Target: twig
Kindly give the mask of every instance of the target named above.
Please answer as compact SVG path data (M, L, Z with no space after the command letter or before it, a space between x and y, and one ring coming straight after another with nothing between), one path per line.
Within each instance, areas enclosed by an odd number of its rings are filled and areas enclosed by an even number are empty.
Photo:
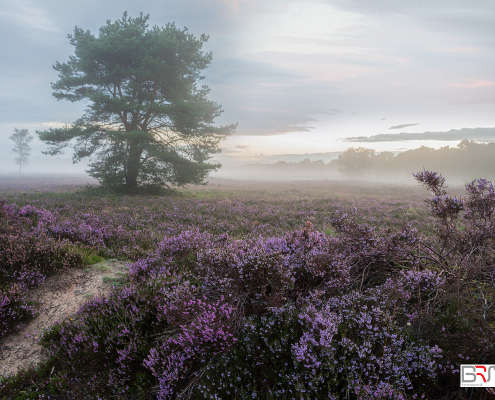
M217 357L216 355L211 358L211 359L200 371L195 374L197 376L191 380L187 386L176 398L177 399L185 399L189 398L193 391L194 387L205 372L206 371L208 366L210 366Z
M362 287L364 279L364 276L365 272L372 263L372 260L363 270L361 282L359 291L361 294L362 290Z

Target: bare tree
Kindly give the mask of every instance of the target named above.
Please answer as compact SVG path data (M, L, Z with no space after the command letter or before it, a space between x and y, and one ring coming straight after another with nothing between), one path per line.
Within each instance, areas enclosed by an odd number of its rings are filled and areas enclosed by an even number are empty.
M19 165L19 174L22 166L28 164L28 158L31 154L30 153L31 147L30 149L29 142L33 141L33 136L29 134L28 129L20 129L15 128L13 134L8 138L13 141L14 141L15 145L14 149L12 151L19 155L15 158L15 162Z

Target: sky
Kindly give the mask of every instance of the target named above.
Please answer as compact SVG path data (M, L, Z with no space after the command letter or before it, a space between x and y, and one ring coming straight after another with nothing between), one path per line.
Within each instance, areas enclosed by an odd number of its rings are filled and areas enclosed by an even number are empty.
M109 20L120 19L125 10L133 18L141 12L150 15L149 26L174 22L179 27L187 27L195 36L210 35L203 49L213 53L212 63L204 72L206 84L211 88L210 99L222 105L224 112L215 122L219 125L238 123L237 132L221 143L220 161L257 161L283 154L339 153L351 146L372 148L378 151L401 151L425 145L436 148L448 145L455 146L463 138L486 142L495 140L495 4L492 0L313 0L87 0L83 2L62 0L2 0L0 14L0 157L10 157L13 144L8 138L15 128L25 128L32 132L71 123L82 115L86 104L55 100L49 83L57 81L57 72L51 68L57 61L64 62L74 53L67 37L77 26L94 34ZM41 155L46 146L36 138L32 143L33 156Z

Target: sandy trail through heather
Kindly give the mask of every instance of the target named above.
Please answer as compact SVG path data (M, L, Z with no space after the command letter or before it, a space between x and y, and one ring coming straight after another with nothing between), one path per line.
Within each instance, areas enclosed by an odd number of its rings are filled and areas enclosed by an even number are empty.
M76 314L80 306L94 295L98 293L108 293L114 280L121 278L127 269L124 262L112 260L80 269L72 268L50 277L39 287L32 290L29 294L29 298L38 300L42 302L42 309L39 316L28 322L26 326L19 332L8 335L0 340L0 373L9 373L14 372L19 368L24 368L35 364L41 360L42 347L35 342L40 331L52 324L57 320L62 320Z

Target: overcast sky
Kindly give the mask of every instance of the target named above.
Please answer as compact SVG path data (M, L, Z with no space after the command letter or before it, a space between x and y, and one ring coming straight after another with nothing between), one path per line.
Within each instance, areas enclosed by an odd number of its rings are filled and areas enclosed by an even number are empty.
M27 128L31 131L73 122L83 113L84 103L56 102L49 83L57 80L57 73L51 68L56 61L65 62L74 51L66 36L77 26L96 34L105 21L119 19L126 10L132 18L142 12L150 15L149 24L162 26L171 21L197 35L210 35L204 50L213 51L213 61L204 74L211 89L210 98L223 106L224 114L217 120L218 124L238 123L237 133L222 143L224 157L253 161L256 155L338 152L350 146L371 147L378 151L414 148L424 144L435 147L459 143L458 132L450 136L442 133L465 128L495 128L495 0L324 0L320 1L248 0L96 0L77 1L57 0L2 0L0 10L0 157L10 155L11 143L8 139L14 128ZM495 130L463 130L470 139L495 142ZM33 142L33 156L46 147L41 142Z

